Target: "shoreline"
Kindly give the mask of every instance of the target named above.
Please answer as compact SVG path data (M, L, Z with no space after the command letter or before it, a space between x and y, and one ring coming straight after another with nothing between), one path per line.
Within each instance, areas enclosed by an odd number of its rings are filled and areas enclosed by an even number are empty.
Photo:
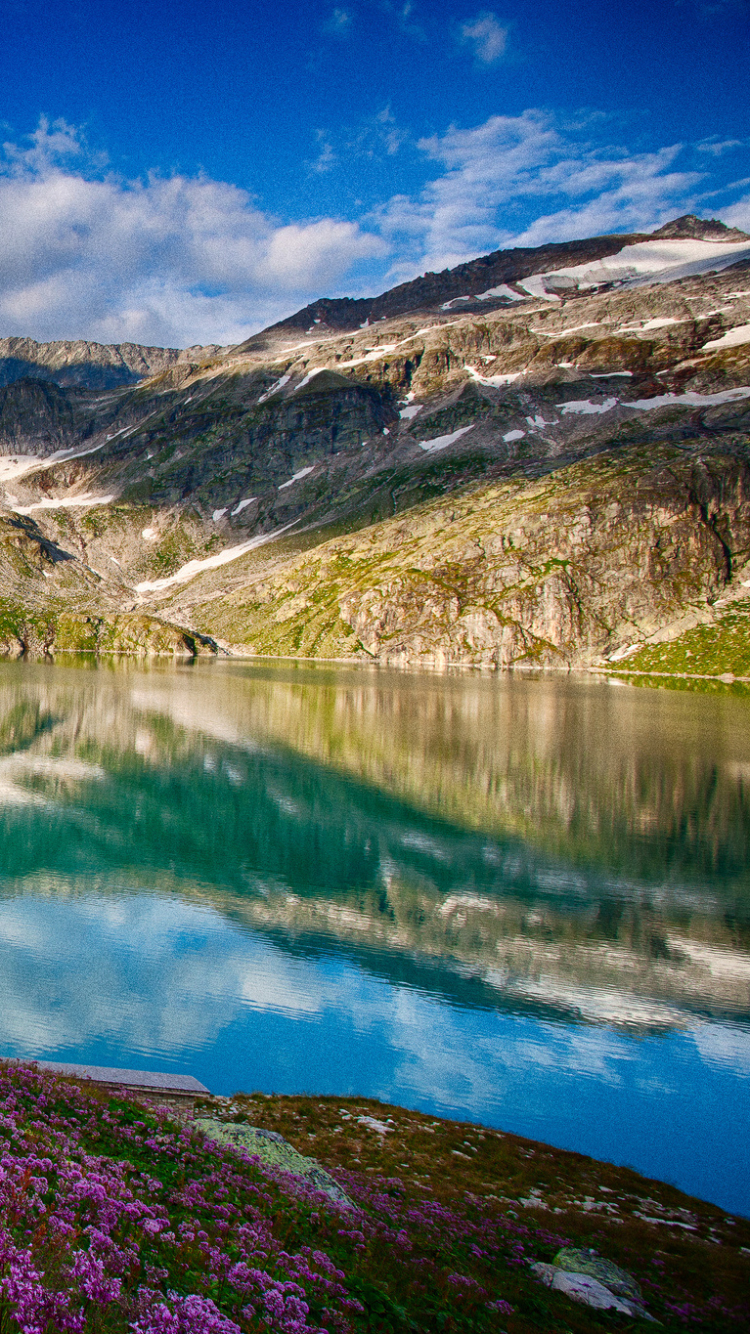
M621 678L638 678L647 680L711 682L725 686L750 685L750 676L721 673L668 672L606 665L540 666L534 664L516 663L501 667L470 663L449 663L441 665L429 663L397 663L357 657L316 657L308 655L297 655L241 653L222 648L221 654L156 652L133 652L113 650L94 651L63 648L44 654L23 653L18 655L0 654L0 663L54 664L58 657L110 662L121 660L137 663L168 662L181 665L198 661L216 663L282 663L365 668L378 671L449 677L454 674L475 674L485 679L496 679L517 674L557 675L613 679L626 684Z

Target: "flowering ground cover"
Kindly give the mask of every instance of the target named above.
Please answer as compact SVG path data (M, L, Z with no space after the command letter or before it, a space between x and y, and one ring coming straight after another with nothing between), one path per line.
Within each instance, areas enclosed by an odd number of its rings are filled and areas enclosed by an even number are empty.
M257 1331L387 1334L427 1331L523 1334L645 1327L642 1321L581 1306L536 1281L530 1262L550 1262L561 1246L591 1246L636 1277L651 1312L667 1330L749 1328L750 1225L636 1174L476 1126L443 1121L359 1099L237 1097L205 1100L200 1115L239 1126L250 1124L282 1134L302 1155L320 1161L353 1203L337 1202L285 1169L283 1152L268 1160L144 1104L19 1066L0 1066L0 1331L28 1334L253 1334Z

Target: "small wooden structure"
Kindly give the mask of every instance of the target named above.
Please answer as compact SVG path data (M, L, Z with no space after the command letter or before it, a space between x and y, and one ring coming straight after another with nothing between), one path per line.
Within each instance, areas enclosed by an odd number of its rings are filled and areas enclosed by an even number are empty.
M125 1090L145 1102L167 1107L181 1118L192 1119L196 1099L210 1094L208 1088L192 1076L180 1075L169 1072L155 1072L40 1060L21 1061L17 1059L10 1063L32 1065L42 1070L69 1078L85 1086L88 1082L116 1093Z

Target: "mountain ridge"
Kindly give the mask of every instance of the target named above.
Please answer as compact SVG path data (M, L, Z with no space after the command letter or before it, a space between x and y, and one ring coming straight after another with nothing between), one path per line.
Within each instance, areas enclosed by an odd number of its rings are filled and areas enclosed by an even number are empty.
M454 299L464 290L475 295L496 284L510 284L524 277L544 273L557 267L557 261L590 262L615 254L626 246L661 239L714 240L727 243L750 240L750 236L735 228L731 229L717 219L703 220L689 214L675 219L652 233L611 234L578 241L550 243L538 247L501 249L438 273L427 273L371 298L321 298L245 342L240 348L260 345L256 342L272 332L284 329L308 329L317 322L327 329L349 331L361 326L360 316L372 323L380 319L403 315Z
M670 644L701 625L721 632L723 603L729 598L735 619L747 610L750 388L750 238L687 215L646 236L607 237L535 251L504 291L476 291L495 270L493 255L474 261L475 298L465 291L466 270L432 284L431 306L343 329L284 322L232 348L165 349L150 377L102 389L26 376L0 389L0 634L6 651L215 651L344 657L402 665L563 666L623 665L639 645ZM87 344L56 345L54 355L80 368ZM423 303L423 279L394 291ZM733 671L744 672L734 627Z
M72 388L105 389L134 384L174 365L215 355L222 349L217 345L182 349L147 346L126 342L118 344L102 344L86 340L60 340L44 343L23 337L0 338L0 388L22 378L34 378Z

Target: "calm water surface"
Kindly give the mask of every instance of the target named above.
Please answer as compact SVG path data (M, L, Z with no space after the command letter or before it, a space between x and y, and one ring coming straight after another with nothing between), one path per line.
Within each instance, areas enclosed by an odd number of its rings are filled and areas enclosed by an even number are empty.
M750 1215L750 702L555 677L483 679L219 662L177 667L0 665L0 1054L191 1072L217 1092L253 1090L367 1095L494 1125L629 1165Z

